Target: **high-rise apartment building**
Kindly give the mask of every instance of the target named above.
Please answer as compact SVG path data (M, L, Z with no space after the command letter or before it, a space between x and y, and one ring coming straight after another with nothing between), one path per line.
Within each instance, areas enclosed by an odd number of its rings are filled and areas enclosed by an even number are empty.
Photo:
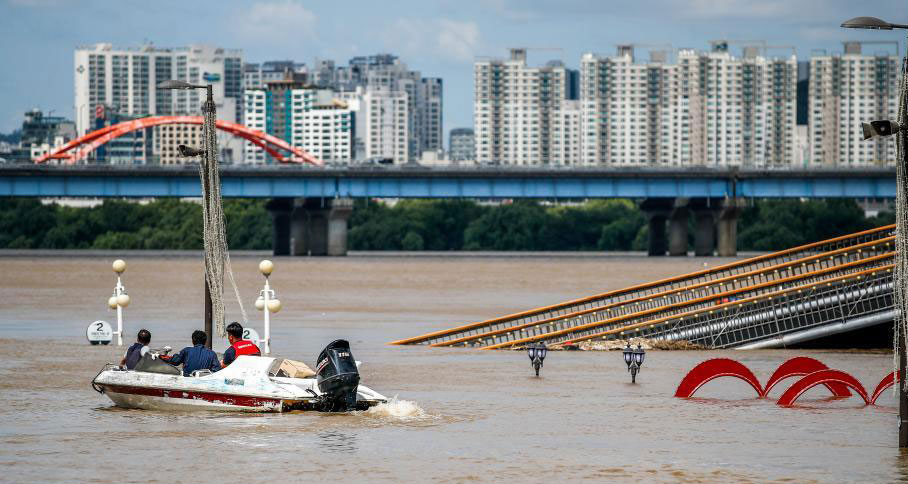
M894 137L873 139L864 141L859 127L861 122L880 119L897 119L898 109L898 81L900 61L897 54L882 52L871 55L863 54L861 42L845 42L843 54L813 56L810 61L808 120L809 165L852 166L875 164L893 164L896 158L896 146Z
M243 67L243 89L251 89L264 88L266 83L288 79L301 82L305 82L309 81L309 74L308 69L305 63L300 63L289 61L268 61L261 63L246 63Z
M476 159L475 150L475 143L474 130L470 128L455 128L450 131L449 140L449 158L453 161L473 161Z
M278 137L328 163L349 162L353 157L354 113L342 100L336 99L332 90L318 89L292 79L267 82L264 88L246 88L244 109L246 126ZM259 147L247 141L244 150L244 162L260 164L272 162L269 156Z
M766 58L758 48L745 47L743 57L734 57L728 51L726 42L714 42L712 51L705 53L685 49L677 51L677 63L668 63L668 51L652 51L648 63L635 63L633 46L619 46L617 55L610 58L586 53L581 60L581 102L583 114L583 137L582 163L589 164L645 165L764 166L790 164L795 158L796 88L797 64L794 55L784 58Z
M241 99L242 87L242 51L202 45L194 45L178 48L160 48L148 45L137 48L115 48L110 44L98 44L77 48L74 53L76 126L80 135L85 133L98 106L105 106L125 115L154 115L199 114L204 97L204 90L177 91L156 89L157 84L167 79L176 79L198 84L211 84L220 119L240 121L236 108ZM233 99L233 105L225 104L225 99Z
M552 131L566 97L566 70L560 62L554 61L540 67L527 66L526 49L511 49L509 59L482 59L474 63L474 120L477 162L485 163L518 164L522 165L560 163L565 161L553 153L553 139L558 136Z
M376 88L366 90L361 96L361 101L357 115L362 117L362 136L365 158L370 159L391 159L395 165L410 160L409 153L409 99L407 93L402 91Z

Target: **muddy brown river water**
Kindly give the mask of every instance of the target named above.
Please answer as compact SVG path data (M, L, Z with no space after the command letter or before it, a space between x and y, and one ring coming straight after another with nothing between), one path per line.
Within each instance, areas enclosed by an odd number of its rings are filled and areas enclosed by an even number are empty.
M723 259L659 259L636 256L412 256L358 255L345 258L277 258L272 283L284 307L273 319L273 352L311 364L323 346L335 338L347 338L362 366L363 383L398 401L375 411L346 414L299 413L268 415L157 412L118 409L88 386L104 362L117 361L126 347L89 346L84 331L91 320L117 321L105 304L116 280L109 264L118 254L106 256L64 253L0 257L0 481L5 482L395 482L883 482L908 481L908 456L896 449L896 400L890 391L874 406L864 406L859 397L831 401L822 388L811 389L794 408L776 407L774 398L759 400L745 383L727 378L709 382L691 401L671 397L679 381L695 364L710 357L729 356L745 362L763 382L787 358L804 354L851 373L870 389L891 369L891 355L868 352L775 350L649 352L637 384L632 386L620 353L550 352L540 378L535 378L524 352L387 346L388 341L697 269ZM128 254L124 282L133 301L125 312L127 345L141 326L153 332L152 346L188 346L191 331L202 327L202 264L197 254ZM232 260L253 328L262 331L261 314L251 307L263 280L256 270L259 256L239 255ZM239 319L236 303L228 303L230 318ZM770 395L776 398L788 385L780 384Z

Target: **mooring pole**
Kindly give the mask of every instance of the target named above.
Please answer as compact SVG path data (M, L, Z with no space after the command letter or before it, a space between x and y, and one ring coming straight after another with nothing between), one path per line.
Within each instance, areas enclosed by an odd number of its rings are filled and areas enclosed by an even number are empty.
M906 394L906 369L907 363L905 334L906 314L899 314L896 318L894 329L898 334L897 339L899 390L899 448L908 448L908 394ZM908 130L904 127L908 125L908 78L908 52L902 62L902 84L899 95L901 103L898 121L902 128L897 135L897 142L902 159L897 160L903 173L908 169ZM906 267L897 267L895 272L896 278L894 285L896 291L903 291L906 283L904 271ZM906 227L899 226L896 233L902 237L897 237L897 242L904 243ZM897 200L896 210L903 209L904 200ZM904 197L907 187L900 187L897 193ZM896 251L904 250L903 245L896 243ZM896 299L896 310L901 311L902 307ZM904 180L898 180L899 184ZM904 297L904 293L898 295Z
M206 346L209 350L212 348L213 336L212 311L212 303L209 285L206 277L205 284L205 304L204 315L205 323L204 330L207 336Z

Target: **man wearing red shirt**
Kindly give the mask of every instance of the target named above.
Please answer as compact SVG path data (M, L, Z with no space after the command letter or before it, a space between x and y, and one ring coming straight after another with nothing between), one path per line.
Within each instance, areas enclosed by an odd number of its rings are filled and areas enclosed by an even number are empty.
M226 330L231 347L224 352L223 360L220 366L225 367L231 364L237 357L242 355L261 356L261 352L257 345L251 341L242 339L243 331L243 327L237 322L232 322L227 326Z

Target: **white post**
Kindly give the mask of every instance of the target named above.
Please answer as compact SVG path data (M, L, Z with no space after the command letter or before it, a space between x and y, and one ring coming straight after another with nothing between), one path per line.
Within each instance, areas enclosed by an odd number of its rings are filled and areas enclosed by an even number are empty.
M263 345L264 354L266 355L270 354L270 308L267 306L270 299L270 287L268 277L266 276L265 284L263 293L265 306L264 311L264 334Z
M122 310L122 306L118 302L117 307L117 328L116 335L117 333L118 346L123 346L123 337L122 339L123 331ZM118 275L117 284L115 288L115 293L118 298L123 292L123 287L121 283L120 277Z

